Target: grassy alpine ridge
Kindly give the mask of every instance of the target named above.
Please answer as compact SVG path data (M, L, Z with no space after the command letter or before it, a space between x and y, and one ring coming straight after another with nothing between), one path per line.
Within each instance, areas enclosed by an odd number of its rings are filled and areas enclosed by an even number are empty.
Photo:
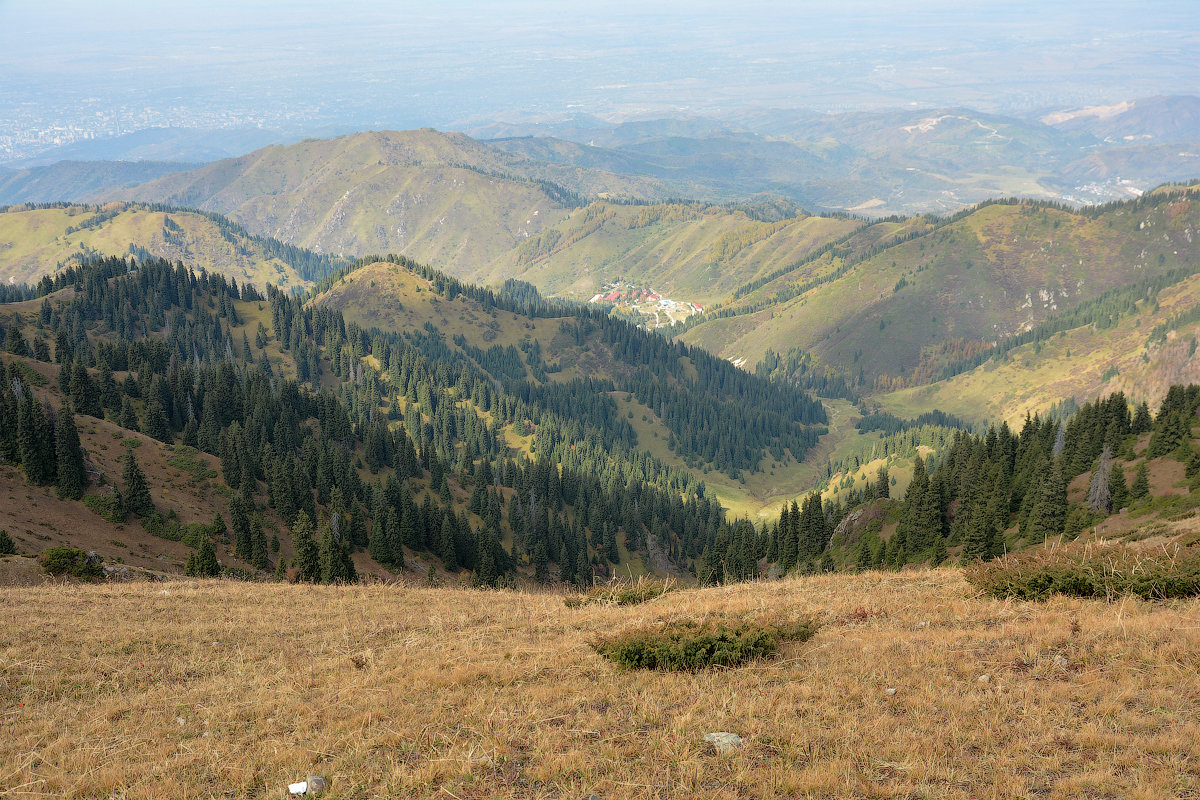
M1177 186L1132 201L1079 210L1028 201L991 202L941 220L916 218L874 223L773 275L770 281L748 284L742 292L696 318L680 338L722 355L756 364L774 354L803 353L814 363L834 371L854 392L871 393L925 383L969 367L982 351L1000 355L1043 324L1053 326L1058 314L1143 281L1149 288L1168 278L1177 282L1197 271L1195 249L1187 239L1198 227L1200 206L1194 186ZM1063 317L1057 329L1042 329L1042 337L1073 323Z
M157 204L115 203L96 205L67 203L19 204L0 209L0 277L6 285L38 282L51 265L75 264L95 255L151 257L180 262L193 269L215 271L235 280L254 283L263 291L268 283L291 289L307 286L341 269L347 262L339 257L316 253L269 238L253 235L239 225L218 214Z

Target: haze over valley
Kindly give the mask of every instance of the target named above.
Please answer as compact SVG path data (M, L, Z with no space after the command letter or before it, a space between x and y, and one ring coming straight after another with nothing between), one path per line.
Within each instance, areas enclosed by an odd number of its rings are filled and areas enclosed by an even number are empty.
M1194 674L1200 642L1200 18L1194 3L871 2L730 4L487 2L335 5L324 0L89 4L0 3L0 450L0 795L19 797L589 797L1191 797L1200 792Z

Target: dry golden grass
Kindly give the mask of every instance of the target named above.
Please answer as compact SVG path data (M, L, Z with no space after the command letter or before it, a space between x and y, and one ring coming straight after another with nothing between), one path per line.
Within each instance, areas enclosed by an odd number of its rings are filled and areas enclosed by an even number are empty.
M59 586L6 589L0 597L0 794L9 797L284 797L286 782L315 771L333 778L331 797L580 798L594 792L605 798L856 797L967 798L1020 797L1195 797L1200 795L1200 677L1200 601L1149 604L1055 599L1040 605L975 597L957 570L820 577L671 593L646 606L564 608L562 595L375 586L329 587L189 582L111 586ZM597 634L661 620L764 612L812 614L823 626L810 642L784 646L778 658L728 670L667 674L616 669L586 646ZM745 736L745 747L724 756L705 751L703 735L726 730Z

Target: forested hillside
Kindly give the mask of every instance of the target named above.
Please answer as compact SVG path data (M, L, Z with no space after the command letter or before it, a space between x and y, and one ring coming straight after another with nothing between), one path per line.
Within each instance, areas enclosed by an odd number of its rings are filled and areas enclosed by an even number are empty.
M163 567L213 571L210 543L230 568L327 581L352 579L361 569L469 571L476 582L493 586L520 573L582 584L620 569L633 574L692 570L729 524L695 473L703 466L730 471L755 470L768 447L801 459L825 420L821 404L737 370L721 360L591 312L554 309L530 294L495 295L398 259L384 266L421 278L440 305L553 322L584 351L603 352L609 371L556 380L533 346L483 349L447 339L430 318L419 330L365 329L330 304L239 283L155 259L104 258L89 261L41 281L29 299L0 306L5 348L0 397L5 425L2 440L5 482L56 488L59 514L75 511L79 525L95 515L124 531L136 520L155 537L196 547L196 559L166 554ZM658 408L678 448L696 472L667 465L638 448L637 434L617 405L620 390ZM38 549L28 509L13 503L2 516L22 551ZM110 541L95 548L107 558L123 555ZM114 445L127 449L119 459L106 452Z

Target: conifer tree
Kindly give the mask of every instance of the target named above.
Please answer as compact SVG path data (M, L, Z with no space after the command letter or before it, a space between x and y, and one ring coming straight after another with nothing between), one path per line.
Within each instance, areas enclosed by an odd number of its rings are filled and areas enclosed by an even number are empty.
M1130 432L1134 434L1139 434L1147 432L1151 430L1153 422L1147 403L1144 400L1137 408L1130 426Z
M575 581L577 586L586 587L592 585L593 575L592 568L588 558L586 542L578 547L575 569Z
M70 392L72 404L78 413L101 418L103 414L99 389L91 377L85 365L81 360L76 360L72 367L70 377Z
M935 542L932 551L930 561L930 566L936 567L945 562L948 556L945 540L943 537L938 537Z
M395 508L387 507L376 512L375 519L368 543L368 554L378 563L385 566L391 565L394 558L394 550L395 546L392 531L398 531Z
M251 516L254 510L253 501L243 492L239 492L230 499L229 509L233 548L235 554L240 558L246 561L251 561L253 554L253 536Z
M448 511L443 520L440 530L438 553L446 570L452 572L458 570L457 554L455 544L455 527L452 515Z
M863 572L870 569L873 565L873 556L868 543L865 539L860 541L856 556L855 569L858 572Z
M294 565L297 570L299 581L316 582L321 579L321 564L317 545L313 538L314 532L311 518L303 511L299 511L291 528L291 532L295 556Z
M5 348L8 352L18 356L22 356L27 357L31 356L28 344L22 333L20 322L14 321L8 328L6 335Z
M270 567L268 551L268 543L263 529L262 518L260 514L254 513L251 520L251 553L250 560L257 569L264 570Z
M1148 474L1148 470L1145 460L1139 464L1135 475L1135 479L1128 492L1130 499L1137 501L1143 500L1149 496L1150 492L1150 488Z
M1043 476L1038 491L1037 497L1031 510L1026 533L1026 539L1031 542L1047 541L1051 537L1057 537L1063 533L1066 519L1067 507L1066 488L1060 464L1057 460L1050 464L1043 462L1045 469L1040 471Z
M20 402L17 424L17 438L20 457L27 479L35 485L43 485L53 481L57 461L48 457L53 451L54 441L53 430L47 438L48 424L42 407L36 400L31 390L26 388L24 400Z
M128 396L123 396L119 421L120 426L129 430L136 431L140 428L137 415Z
M547 552L546 544L544 540L539 539L533 548L532 560L535 570L535 580L541 583L545 583L549 578L549 558Z
M501 565L497 563L496 554L500 547L499 536L496 530L490 526L485 528L480 539L479 552L474 578L474 583L479 586L494 587L498 585L501 572Z
M0 555L16 555L16 550L15 543L6 529L0 529Z
M123 487L122 496L126 511L143 516L149 516L156 511L145 476L137 462L132 447L125 453L122 479Z
M160 398L156 394L151 399L148 405L143 429L143 433L157 440L168 444L173 441L173 437L164 407Z
M1124 468L1119 464L1114 464L1110 472L1108 490L1110 501L1110 507L1112 511L1119 511L1126 506L1128 499L1128 490Z
M208 536L202 536L197 550L189 554L185 566L185 575L199 577L217 577L220 573L220 566L217 560L214 546Z
M57 457L57 476L59 497L70 499L80 499L87 482L87 477L78 432L70 406L65 401L59 411L56 432L55 446Z

